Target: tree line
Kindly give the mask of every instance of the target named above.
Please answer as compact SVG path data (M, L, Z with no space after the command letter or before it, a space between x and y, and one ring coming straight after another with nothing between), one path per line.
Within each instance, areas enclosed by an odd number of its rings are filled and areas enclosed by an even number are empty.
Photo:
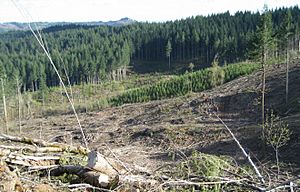
M71 84L90 83L96 83L106 80L120 80L126 77L128 66L135 66L147 61L154 61L149 64L143 64L143 68L152 68L155 62L166 66L160 66L172 71L172 63L179 62L191 62L195 65L195 69L200 69L210 66L217 54L221 65L228 63L243 61L250 58L249 50L256 39L255 33L260 19L261 13L246 12L238 12L233 15L226 13L192 17L185 19L159 23L140 22L125 26L118 27L106 26L92 27L76 25L58 26L49 28L42 31L41 35L46 46L50 51L60 73L67 81L67 77ZM0 64L4 66L3 72L9 81L17 75L23 90L36 90L45 87L59 85L59 80L46 57L31 34L27 32L12 32L0 35ZM300 11L298 7L291 7L271 11L272 18L273 36L278 39L286 37L278 35L280 31L285 13L289 11L291 16L290 28L292 33L290 42L292 49L299 49L299 41ZM278 44L274 56L286 45Z

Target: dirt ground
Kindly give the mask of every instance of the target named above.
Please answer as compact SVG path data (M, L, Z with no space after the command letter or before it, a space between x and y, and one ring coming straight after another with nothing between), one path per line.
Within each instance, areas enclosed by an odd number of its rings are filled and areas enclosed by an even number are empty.
M260 151L262 145L259 141L260 131L260 99L259 95L261 71L251 75L237 79L213 89L199 93L191 93L187 96L138 104L130 104L118 107L110 108L101 111L78 114L89 144L89 149L95 149L107 156L119 158L124 163L141 167L151 173L188 156L195 150L211 154L222 155L228 155L241 162L245 162L242 154L222 124L214 114L218 115L234 133L249 153L259 159L262 164L274 160L272 149L267 149L267 155L262 155ZM288 146L282 148L281 159L285 162L290 164L295 174L299 174L300 162L300 143L299 138L300 126L300 62L293 62L290 71L290 101L288 105L284 105L285 97L285 66L269 66L267 77L267 94L266 98L267 108L272 108L288 122L293 133ZM33 119L23 122L23 136L43 139L49 142L60 142L75 145L83 145L82 136L73 115L59 115Z

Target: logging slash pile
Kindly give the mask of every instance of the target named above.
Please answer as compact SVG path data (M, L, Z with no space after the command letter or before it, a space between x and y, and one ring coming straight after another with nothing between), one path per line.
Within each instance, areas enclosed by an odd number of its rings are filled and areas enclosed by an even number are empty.
M19 191L17 192L34 191L95 191L172 191L176 191L196 189L205 190L221 190L225 188L237 189L243 187L255 189L254 180L245 173L241 174L241 169L227 160L212 155L208 155L196 152L184 161L173 164L167 165L151 173L141 167L124 163L117 158L108 158L96 151L91 151L81 146L77 147L60 143L50 143L40 140L23 137L18 137L0 134L0 140L2 144L0 146L0 191L4 192Z
M253 173L245 170L227 157L224 158L197 152L195 152L185 160L173 164L165 165L153 172L149 172L141 167L127 164L116 158L108 158L96 151L91 151L81 146L77 147L60 143L50 143L40 140L23 137L18 137L0 134L0 140L2 144L0 146L0 192L10 192L15 191L19 192L32 191L36 192L69 191L157 191L179 191L202 190L215 191L234 190L238 191L249 190L259 191L264 188L259 187L257 178L253 177Z
M44 177L44 183L51 183L49 179L53 177L58 177L62 180L75 179L78 183L69 185L65 188L91 189L95 190L114 189L122 183L130 183L134 185L137 183L150 183L155 181L140 175L133 175L135 170L127 166L117 159L107 158L96 151L91 151L81 146L77 147L59 143L50 143L40 140L23 137L17 137L1 134L0 141L5 144L0 145L0 192L23 191L55 191L51 185L40 184Z

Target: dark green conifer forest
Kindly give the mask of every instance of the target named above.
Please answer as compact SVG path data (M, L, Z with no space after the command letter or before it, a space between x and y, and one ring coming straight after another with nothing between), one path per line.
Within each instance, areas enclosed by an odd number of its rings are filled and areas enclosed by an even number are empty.
M51 27L43 30L41 35L47 48L48 48L59 71L65 79L68 75L71 84L90 83L97 83L107 80L120 80L126 77L126 72L129 67L146 71L154 71L158 68L170 73L181 63L193 63L196 69L201 69L211 66L212 61L217 57L220 65L252 59L251 54L251 48L255 39L255 32L259 23L260 13L238 12L233 15L226 13L192 17L180 20L158 23L150 23L138 22L129 25L116 27L108 26L89 26L71 25ZM30 32L8 32L0 35L0 62L3 67L2 75L9 82L18 76L22 90L37 90L46 86L59 86L59 81L47 58ZM300 21L300 11L298 7L284 8L272 11L273 37L278 39L277 43L287 36L280 35L286 13L289 12L291 23L289 27L291 49L299 49ZM279 55L278 50L285 44L279 43L274 47L274 56Z

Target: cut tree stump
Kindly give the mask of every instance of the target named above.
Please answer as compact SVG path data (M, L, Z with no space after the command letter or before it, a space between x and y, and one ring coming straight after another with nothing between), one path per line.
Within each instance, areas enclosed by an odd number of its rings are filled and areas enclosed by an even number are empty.
M116 169L106 160L104 156L102 156L99 152L95 151L90 151L92 152L88 153L88 162L87 167L89 167L91 169L114 177L114 176L118 175L118 173Z
M84 182L96 187L110 189L116 187L119 181L119 178L117 174L114 178L103 173L95 171L89 168L87 168L80 166L73 166L67 165L65 166L60 166L56 168L50 170L50 175L53 176L57 176L65 174L65 173L70 174L74 174L81 178L83 182Z
M90 151L87 149L80 146L76 147L59 143L49 143L42 140L28 138L26 137L19 137L2 134L0 134L0 141L10 141L6 143L11 145L0 145L0 156L3 162L5 161L8 164L16 166L20 166L29 170L48 170L51 176L57 176L65 174L73 174L78 176L81 180L81 181L95 187L107 189L112 189L118 186L119 183L128 183L132 185L139 186L140 184L145 185L158 183L157 181L148 177L141 175L132 175L135 169L130 169L115 156L116 159L103 156L103 155L96 151ZM86 166L68 165L59 165L60 158L64 156L63 151L74 153L88 155L88 160ZM1 178L0 183L1 185Z

